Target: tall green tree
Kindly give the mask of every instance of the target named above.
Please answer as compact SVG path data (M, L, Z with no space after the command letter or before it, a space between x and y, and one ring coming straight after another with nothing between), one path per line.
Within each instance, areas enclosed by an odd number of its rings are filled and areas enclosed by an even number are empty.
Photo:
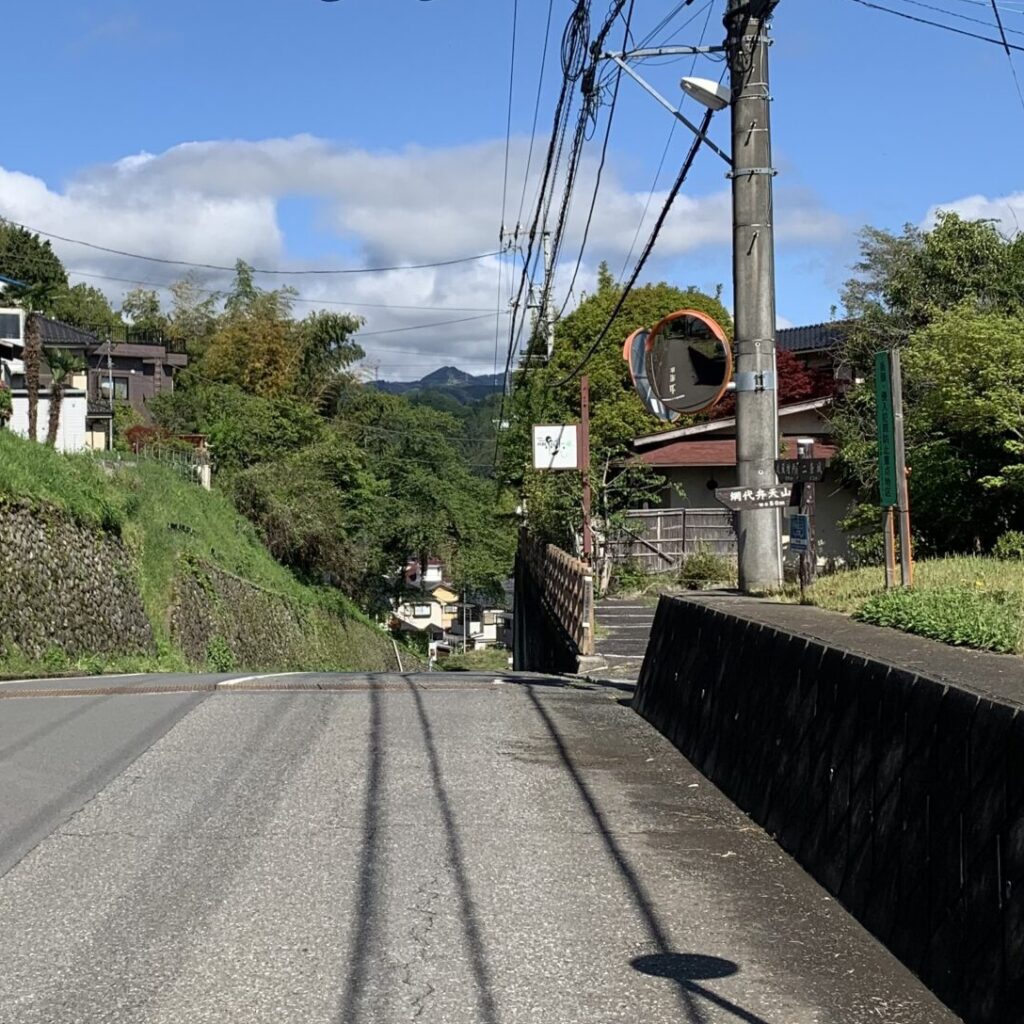
M51 298L67 287L67 275L64 267L48 240L44 240L38 235L8 221L0 219L0 274L21 282L36 289L36 295ZM38 311L45 313L49 310L45 304ZM15 290L9 294L17 297L19 293Z
M95 287L81 283L58 291L53 297L48 313L56 319L96 334L101 337L109 330L124 323L112 307L105 294Z
M580 374L569 377L603 329L619 301L621 290L604 263L600 269L597 291L556 325L554 355L547 365L530 365L518 372L513 398L507 409L510 424L502 439L500 473L503 482L526 495L532 529L571 550L581 532L580 485L575 473L537 473L531 468L532 424L579 422L581 411ZM680 289L663 282L632 289L603 342L582 371L589 377L591 405L591 479L597 484L597 511L606 517L615 516L624 508L655 496L662 484L661 478L640 466L627 462L633 437L669 427L649 414L636 393L622 351L624 339L637 328L650 327L670 312L688 307L711 315L731 336L732 320L718 297L709 296L695 288Z
M877 456L873 383L870 375L873 353L895 347L902 351L910 496L919 548L930 553L986 550L1003 530L1024 527L1024 412L1020 397L1024 383L1024 239L1003 237L990 222L967 221L953 214L942 214L930 230L908 227L899 235L867 228L862 236L862 256L844 293L847 317L838 357L866 379L838 403L832 418L842 446L840 460L849 479L860 488L861 510L853 522L869 524L869 547L877 550Z

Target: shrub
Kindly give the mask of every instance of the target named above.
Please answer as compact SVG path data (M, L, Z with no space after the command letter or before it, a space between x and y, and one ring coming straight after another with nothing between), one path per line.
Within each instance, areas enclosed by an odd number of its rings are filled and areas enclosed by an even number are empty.
M691 589L700 589L709 584L733 584L736 579L736 570L730 559L714 553L703 547L686 559L679 575L679 582Z
M1024 603L1019 595L1004 591L970 590L962 588L943 588L932 590L893 590L880 593L870 598L854 613L854 617L872 624L891 627L951 644L1006 653L1016 653L1022 651L1022 626L1024 622Z
M1005 532L998 538L993 546L992 553L995 558L1003 560L1024 560L1024 532L1013 530Z
M207 647L207 657L208 667L215 672L229 672L235 668L235 657L224 637L215 634L209 641Z
M611 580L609 589L613 592L626 593L634 593L644 590L651 580L651 576L644 569L642 563L635 559L629 559L613 567Z

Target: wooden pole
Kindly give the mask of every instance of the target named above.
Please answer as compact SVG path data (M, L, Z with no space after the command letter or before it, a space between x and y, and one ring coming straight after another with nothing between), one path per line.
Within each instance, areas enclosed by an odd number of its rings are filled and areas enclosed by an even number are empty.
M591 524L590 446L590 400L588 375L581 378L581 405L580 470L582 475L583 533L583 557L586 562L593 563L593 540Z
M896 584L896 563L894 517L896 512L892 506L888 506L883 509L883 526L885 561L885 581L886 589L893 589Z
M894 433L895 464L899 534L899 552L902 587L909 587L913 585L912 543L910 523L908 477L906 463L901 365L899 349L892 349L889 355L890 364Z

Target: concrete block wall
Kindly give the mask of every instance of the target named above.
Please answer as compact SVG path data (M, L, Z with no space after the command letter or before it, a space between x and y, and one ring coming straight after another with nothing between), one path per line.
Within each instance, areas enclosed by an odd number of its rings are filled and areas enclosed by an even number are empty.
M1024 712L1013 704L684 599L662 598L633 706L672 741L688 759L768 832L969 1024L1007 1024L1024 1020Z

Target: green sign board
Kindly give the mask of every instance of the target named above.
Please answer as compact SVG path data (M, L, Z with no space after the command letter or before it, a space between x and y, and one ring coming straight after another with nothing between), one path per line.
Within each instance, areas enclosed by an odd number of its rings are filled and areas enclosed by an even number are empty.
M876 415L880 494L882 507L898 505L897 487L894 412L890 361L888 352L880 352L875 354L875 379Z

